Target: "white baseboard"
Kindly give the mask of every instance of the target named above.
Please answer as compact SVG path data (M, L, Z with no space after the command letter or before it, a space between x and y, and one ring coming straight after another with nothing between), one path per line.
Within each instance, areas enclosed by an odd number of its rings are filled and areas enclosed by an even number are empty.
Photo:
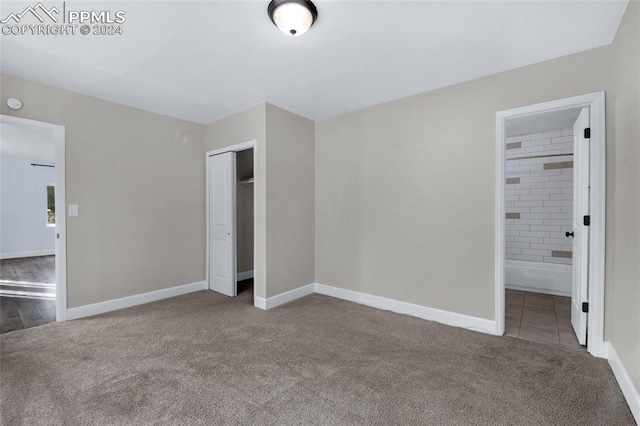
M510 289L564 296L571 297L572 289L572 266L570 265L510 260L505 260L505 287Z
M163 289L145 293L98 303L67 309L67 319L71 320L100 314L121 309L152 302L189 293L208 289L206 281L202 281L189 284Z
M0 254L0 259L5 259L24 258L29 257L48 256L55 255L55 248L50 250L44 250L36 251L24 252L4 253Z
M254 306L264 310L268 310L308 295L314 293L315 288L315 284L309 284L268 298L255 297Z
M489 334L496 335L497 325L495 321L442 310L372 295L316 283L315 286L315 292L321 294L378 308L437 322L448 325L485 333Z
M266 303L267 298L257 297L259 296L254 296L254 307L264 310L267 310Z
M609 363L616 379L628 404L637 424L640 424L640 394L634 385L616 351L612 344L609 342L605 342L605 349Z
M380 309L387 310L441 323L494 335L496 334L497 326L495 321L465 315L400 301L325 285L315 283L300 287L295 289L269 298L255 297L254 306L261 309L266 310L276 307L313 293L321 294L374 307Z
M254 271L252 270L248 270L250 271L238 272L237 275L237 281L241 281L253 278L254 276Z

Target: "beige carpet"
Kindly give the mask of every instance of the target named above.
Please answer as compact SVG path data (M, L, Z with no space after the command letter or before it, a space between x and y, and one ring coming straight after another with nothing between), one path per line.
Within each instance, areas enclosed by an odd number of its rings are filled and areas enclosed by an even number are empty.
M245 297L233 299L205 291L95 317L12 332L1 336L1 418L4 425L148 425L153 424L272 425L632 425L633 419L606 361L558 347L506 337L494 337L379 310L315 294L267 312L251 307Z

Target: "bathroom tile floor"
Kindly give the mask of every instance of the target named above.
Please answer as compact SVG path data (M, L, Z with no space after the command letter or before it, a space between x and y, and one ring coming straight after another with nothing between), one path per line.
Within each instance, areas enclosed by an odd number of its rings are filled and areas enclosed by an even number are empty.
M579 345L571 324L571 302L569 297L556 296L506 289L506 311L505 334L523 339L547 343L561 345L566 348L586 352L586 347Z

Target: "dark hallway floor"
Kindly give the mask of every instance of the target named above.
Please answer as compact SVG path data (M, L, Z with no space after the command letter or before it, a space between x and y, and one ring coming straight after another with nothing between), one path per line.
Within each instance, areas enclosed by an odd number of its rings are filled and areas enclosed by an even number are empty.
M55 312L56 306L55 297L56 293L55 280L55 256L34 257L0 260L0 334L20 329L33 327L55 321Z
M22 298L0 296L0 333L7 333L16 330L33 327L56 321L56 308L55 301L42 299Z

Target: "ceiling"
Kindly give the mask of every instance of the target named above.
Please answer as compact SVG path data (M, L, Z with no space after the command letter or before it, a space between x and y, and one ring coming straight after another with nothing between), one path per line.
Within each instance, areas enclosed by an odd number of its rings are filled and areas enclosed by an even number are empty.
M52 131L27 126L23 126L5 123L0 123L0 156L7 157L21 158L36 161L46 162L48 164L54 164L55 158L55 143L52 141L54 136Z
M318 21L307 34L296 38L284 36L269 20L266 1L210 1L66 2L67 9L125 11L127 20L122 26L123 34L110 36L90 35L56 36L2 35L0 61L2 72L146 110L205 124L221 119L262 102L268 102L314 120L322 119L414 94L611 43L626 6L626 1L443 1L317 1ZM22 11L27 3L12 3L2 0L1 17ZM62 10L62 2L45 2L56 6Z
M513 118L506 120L505 125L505 136L508 137L537 133L553 130L568 128L572 128L582 108L574 108L533 114L521 117Z

